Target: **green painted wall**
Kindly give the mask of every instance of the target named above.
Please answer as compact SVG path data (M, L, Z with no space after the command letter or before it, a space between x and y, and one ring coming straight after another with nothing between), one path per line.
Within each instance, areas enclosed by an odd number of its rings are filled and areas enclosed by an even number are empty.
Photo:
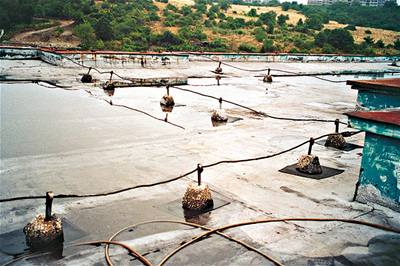
M376 187L380 191L382 195L393 200L398 203L400 203L400 139L388 137L368 132L366 134L359 180L361 185L366 185L370 184Z
M378 90L359 90L357 98L357 106L365 110L380 110L390 108L396 108L400 107L400 91L396 92L392 89L390 90L384 89Z

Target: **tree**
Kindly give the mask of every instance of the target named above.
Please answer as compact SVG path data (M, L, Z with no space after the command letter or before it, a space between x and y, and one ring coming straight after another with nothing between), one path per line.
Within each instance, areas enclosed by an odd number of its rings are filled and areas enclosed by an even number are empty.
M282 15L282 14L278 16L278 18L277 23L281 26L285 25L287 20L289 19L289 16L287 15Z
M257 51L256 47L250 44L246 43L242 43L241 45L240 43L239 50L240 51L254 53Z
M385 44L381 39L379 40L375 43L375 44L377 48L385 48Z
M365 37L364 38L364 44L367 46L372 46L374 43L374 41L372 37L368 36L367 36Z
M342 29L336 29L332 30L326 30L319 32L315 38L315 44L320 47L324 47L327 44L341 51L346 52L353 52L354 48L354 40L352 36L349 31Z
M94 27L97 38L98 37L104 41L107 41L112 39L113 37L113 31L111 25L111 20L108 16L104 15L96 22L95 27Z
M78 25L74 29L74 34L78 37L80 38L81 43L80 45L82 49L90 49L96 46L96 38L95 31L93 28L90 23L86 23Z
M319 30L321 30L323 25L323 21L321 17L317 15L313 15L309 17L308 17L305 22L305 26L310 29Z
M400 39L398 39L393 42L393 46L396 50L400 50Z
M276 48L273 43L273 41L269 39L265 39L263 43L263 45L261 49L262 54L263 53L268 52L273 52Z
M256 17L257 16L257 12L256 9L252 8L251 8L247 15L251 17Z

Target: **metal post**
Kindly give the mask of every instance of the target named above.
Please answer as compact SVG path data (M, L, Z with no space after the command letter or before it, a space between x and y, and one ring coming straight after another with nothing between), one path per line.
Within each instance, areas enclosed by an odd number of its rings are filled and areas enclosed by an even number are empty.
M270 68L268 68L268 72L267 74L269 77L270 73Z
M335 133L339 133L339 119L336 119L335 122Z
M87 74L88 75L89 75L92 68L93 67L89 67Z
M218 68L219 67L221 67L222 62L220 60Z
M312 147L314 143L314 139L311 137L309 143L308 155L311 155L312 151Z
M222 109L222 104L223 100L221 96L219 99L220 109Z
M110 83L112 81L113 71L110 71L110 81L109 79Z
M202 185L201 184L201 173L203 172L203 168L201 164L198 164L197 166L198 182L198 186Z
M54 196L54 193L52 192L47 192L46 195L46 206L45 219L46 221L51 220L52 214L52 204Z
M168 122L168 112L166 112L166 115L164 121L167 122Z
M170 85L168 85L166 86L167 94L169 97L169 89Z

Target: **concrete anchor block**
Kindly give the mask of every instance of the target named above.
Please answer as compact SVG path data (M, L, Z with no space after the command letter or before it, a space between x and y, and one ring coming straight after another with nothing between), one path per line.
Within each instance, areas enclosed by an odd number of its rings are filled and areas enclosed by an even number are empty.
M63 240L63 228L61 219L55 215L51 215L52 203L54 195L52 192L46 192L46 212L44 217L42 214L37 215L33 220L24 227L23 232L25 233L26 241L27 246L34 250L40 250L48 248L53 248L58 245L62 244Z
M164 95L161 100L160 103L161 106L169 107L173 107L175 104L173 97L169 95Z
M325 146L328 147L333 147L338 149L342 149L345 147L346 143L346 141L344 137L339 133L336 134L328 136L327 141L326 139Z
M308 154L306 155L302 155L299 159L297 163L296 169L301 172L313 175L314 174L321 174L322 172L322 168L320 164L318 156Z
M182 201L182 205L184 209L194 210L198 211L206 209L213 205L213 201L211 193L209 188L208 185L204 184L199 185L194 183L190 183L183 197Z

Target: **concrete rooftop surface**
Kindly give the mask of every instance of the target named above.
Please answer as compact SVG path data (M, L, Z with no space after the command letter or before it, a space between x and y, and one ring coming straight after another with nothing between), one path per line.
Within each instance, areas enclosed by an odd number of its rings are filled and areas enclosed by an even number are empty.
M225 102L221 105L230 119L226 125L213 127L210 118L212 111L219 108L218 100L171 88L176 105L168 116L168 121L182 127L166 123L159 102L166 91L165 87L139 87L117 88L113 97L104 92L99 83L108 81L109 75L91 71L97 83L81 84L80 77L87 72L86 68L53 66L37 60L0 60L0 75L8 79L31 79L50 80L67 88L57 88L44 83L37 84L16 82L0 83L1 103L1 161L0 190L1 198L43 195L49 190L57 194L84 194L101 193L170 179L195 169L198 163L205 165L219 161L252 158L277 153L315 137L335 132L334 122L297 121L272 119ZM316 141L311 152L319 157L321 165L344 171L334 176L318 179L284 173L279 170L295 163L300 156L307 153L308 144L273 158L248 162L220 164L203 170L202 181L210 187L216 209L186 220L212 228L252 220L275 218L328 218L355 219L400 229L400 213L373 203L363 204L352 200L359 174L364 133L345 138L348 143L359 146L347 152L327 147ZM23 200L0 203L0 265L16 259L15 265L47 264L62 265L106 265L103 247L70 245L85 241L107 239L123 227L151 220L185 220L181 200L189 183L197 181L197 173L175 181L151 187L144 187L104 197L54 199L53 212L65 219L65 240L62 256L30 253L25 249L22 228L38 214L44 212L44 199ZM312 77L273 77L273 83L264 83L260 73L248 72L222 65L224 73L218 87L212 71L219 65L214 62L188 62L163 66L103 69L101 71L113 70L122 76L136 78L163 77L188 77L188 84L179 87L236 102L272 116L281 117L348 121L344 113L355 111L357 92L344 82L330 82ZM291 221L243 226L223 231L228 235L245 242L267 254L283 265L400 265L400 235L366 226L336 222ZM187 247L167 261L165 265L267 265L274 264L260 255L218 235L213 235ZM155 265L171 251L205 231L171 223L155 223L124 231L116 239L134 248ZM349 70L400 70L385 63L237 63L234 66L251 69L270 68L298 72L319 72ZM110 257L114 265L142 265L121 247L110 246ZM332 81L341 81L372 78L367 76L343 76L323 76ZM159 120L119 105L127 106L150 114ZM355 131L341 123L339 131ZM389 74L382 78L395 78L398 74Z

